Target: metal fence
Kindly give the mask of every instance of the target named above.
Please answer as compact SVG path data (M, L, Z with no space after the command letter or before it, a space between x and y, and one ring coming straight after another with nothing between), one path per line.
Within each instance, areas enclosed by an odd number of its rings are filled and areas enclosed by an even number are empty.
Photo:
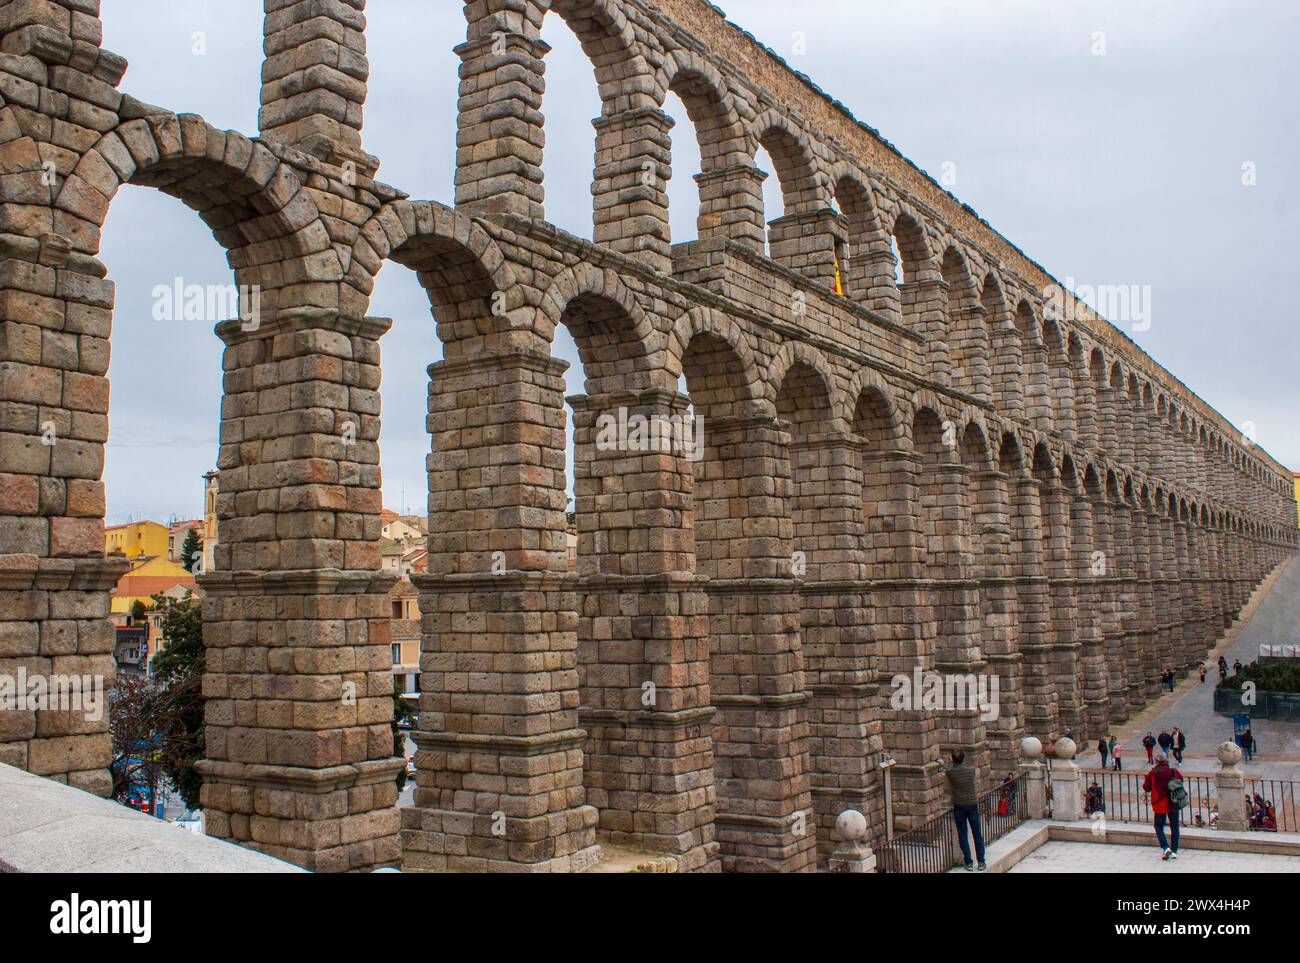
M1102 770L1082 770L1086 817L1100 810L1108 820L1144 823L1153 822L1150 798L1142 789L1145 773ZM1244 791L1252 830L1294 832L1300 831L1298 819L1296 782L1246 777ZM1188 805L1181 813L1180 823L1184 826L1211 826L1217 819L1218 801L1217 784L1214 775L1185 774L1184 783L1188 793Z
M950 809L920 826L875 844L878 873L919 874L944 873L962 862L953 810ZM979 819L986 848L1026 820L1025 780L1016 777L983 794L978 799Z

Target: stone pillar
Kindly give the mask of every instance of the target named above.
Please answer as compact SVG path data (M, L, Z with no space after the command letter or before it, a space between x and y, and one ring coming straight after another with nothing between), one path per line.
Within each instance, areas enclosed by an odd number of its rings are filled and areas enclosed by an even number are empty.
M216 328L226 345L217 510L221 532L214 572L203 573L205 758L198 764L208 833L318 871L369 870L399 861L396 776L404 762L393 754L391 663L387 592L395 579L379 571L379 338L392 323L385 319L345 320L338 318L283 315L252 330L230 321Z
M841 215L830 209L788 214L769 223L769 246L771 258L781 265L829 289L834 291L836 259L846 243L847 228Z
M1084 723L1083 694L1078 685L1078 665L1081 647L1077 637L1076 615L1071 581L1072 549L1070 530L1070 494L1057 480L1043 482L1042 495L1045 569L1050 581L1051 623L1051 643L1050 676L1059 697L1059 723L1063 729L1069 727L1081 734Z
M869 551L873 564L873 617L878 680L881 686L882 744L896 761L892 773L897 829L904 830L921 825L933 815L945 791L939 744L941 731L935 715L910 706L894 707L894 678L905 677L910 683L915 673L934 671L936 627L928 593L922 582L924 548L919 524L918 457L913 451L886 450L863 453L864 499Z
M1162 513L1155 516L1161 559L1159 598L1164 605L1158 605L1157 614L1159 625L1157 641L1158 662L1154 692L1159 693L1159 674L1179 661L1182 627L1181 585L1179 580L1174 538L1174 521L1166 514Z
M1218 819L1215 828L1222 831L1245 832L1250 829L1249 818L1245 803L1245 773L1238 767L1244 752L1235 742L1226 741L1218 747L1217 753L1222 767L1215 775L1217 795Z
M800 639L800 611L797 582L790 576L791 530L787 509L789 477L788 434L774 418L757 415L710 419L705 427L706 455L697 478L696 527L700 569L708 575L712 696L717 712L714 732L717 829L724 871L810 871L815 867L816 837L809 780L807 693Z
M523 350L448 360L430 366L429 427L434 441L429 463L429 574L416 577L422 615L422 683L414 805L401 811L403 860L406 869L540 872L580 870L598 859L596 809L586 804L582 775L585 734L578 726L576 573L568 573L565 524L563 372L567 365L539 351Z
M338 166L350 165L360 176L373 177L379 162L362 151L362 118L369 72L365 34L364 0L344 0L326 5L313 0L266 0L261 105L259 125L263 138L297 148Z
M951 354L948 339L946 306L948 302L947 284L937 270L929 272L934 276L921 277L901 285L901 297L904 322L925 337L926 367L928 376L944 387L951 386Z
M794 550L792 573L801 579L801 635L810 697L809 714L812 800L817 821L819 856L826 859L835 847L836 820L841 813L852 810L865 816L870 826L881 826L883 811L878 765L882 749L879 692L872 641L872 599L864 583L869 578L862 500L863 481L860 455L849 438L820 431L820 424L792 444Z
M698 235L701 241L718 236L727 238L760 253L764 251L766 243L762 186L768 175L756 167L736 165L708 170L694 176L699 188L701 205L698 223Z
M930 467L931 477L926 482L933 504L924 507L933 514L931 521L939 537L927 553L927 576L932 582L929 592L937 630L935 670L941 674L979 677L986 669L980 646L980 600L977 585L972 579L972 562L970 548L970 471L964 464L944 462ZM942 714L945 721L941 746L945 755L959 748L968 756L982 785L989 777L988 745L979 707L946 705Z
M1045 768L1042 762L1043 748L1040 740L1031 736L1023 739L1019 745L1024 760L1020 767L1021 776L1025 781L1027 814L1028 819L1044 819L1047 811Z
M1124 511L1117 516L1128 528L1129 540L1135 563L1135 619L1132 633L1126 632L1124 638L1125 651L1128 657L1128 709L1140 709L1151 697L1158 697L1160 670L1157 595L1159 558L1158 529L1155 519L1144 507L1133 508L1124 502Z
M1056 821L1076 821L1084 817L1082 776L1077 764L1072 761L1077 749L1075 742L1067 737L1060 737L1055 744L1055 753L1052 765L1052 819Z
M1130 533L1126 524L1120 527L1120 537L1116 538L1115 523L1119 513L1100 490L1092 494L1094 540L1097 551L1102 552L1100 571L1095 561L1090 572L1088 591L1088 610L1097 621L1103 642L1103 657L1105 661L1107 702L1106 723L1119 723L1128 717L1128 660L1123 638L1123 618L1120 587L1121 583L1134 577L1132 553L1124 551ZM1098 732L1099 737L1107 731L1103 726Z
M1186 669L1198 659L1200 621L1197 604L1194 565L1190 544L1189 527L1186 519L1180 517L1173 521L1176 551L1178 580L1177 590L1181 598L1182 610L1179 644L1175 649L1173 666L1180 671Z
M545 141L541 108L545 84L543 59L551 48L543 41L494 24L489 18L472 28L470 40L454 49L461 59L458 117L455 207L471 215L511 214L540 220L545 218L542 164Z
M1000 471L986 471L974 476L981 496L973 518L973 536L980 549L976 557L981 623L981 655L998 678L1000 708L999 717L986 726L991 768L995 774L1015 769L1018 761L1020 742L1024 735L1024 694L1023 681L1024 657L1019 648L1019 612L1012 543L1014 537L1008 492L1009 475Z
M1096 598L1095 581L1105 570L1105 554L1094 560L1094 553L1100 549L1094 528L1092 505L1080 490L1071 492L1071 527L1074 552L1074 591L1077 616L1076 639L1080 646L1076 679L1083 702L1084 729L1075 730L1081 739L1092 740L1108 732L1108 689L1106 656L1102 614Z
M1047 432L1053 429L1053 419L1051 399L1049 392L1049 378L1047 352L1042 343L1032 341L1022 345L1025 389L1024 416L1036 430Z
M709 695L709 634L707 596L695 570L691 457L698 449L686 396L664 391L569 397L575 420L575 504L578 535L577 570L579 580L578 662L581 703L579 722L588 733L583 771L588 803L598 811L601 839L673 854L681 871L719 868L713 822L716 802L712 732L714 712Z
M1060 724L1058 692L1051 678L1052 641L1050 588L1047 573L1041 510L1041 482L1028 476L1017 479L1015 514L1019 521L1014 555L1017 561L1017 587L1020 615L1019 649L1024 660L1024 684L1025 730L1029 732L1055 733Z
M593 188L595 242L642 261L656 271L670 273L672 268L667 186L672 164L671 131L675 121L660 109L641 107L596 119L596 161Z

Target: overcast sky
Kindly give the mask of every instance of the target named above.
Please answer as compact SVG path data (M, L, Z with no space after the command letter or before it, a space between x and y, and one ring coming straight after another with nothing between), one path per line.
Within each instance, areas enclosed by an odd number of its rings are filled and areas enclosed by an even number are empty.
M1126 333L1235 424L1253 422L1260 444L1287 465L1300 465L1300 437L1295 400L1297 340L1294 301L1283 296L1296 276L1300 209L1299 4L1277 0L962 0L727 0L727 14L781 54L933 176L955 171L954 193L1056 277L1093 285L1142 285L1151 291L1150 329ZM102 254L117 285L107 477L109 519L192 517L201 511L201 475L216 462L221 346L208 323L154 321L152 292L158 284L229 284L224 254L194 212L154 190L132 187L121 192L109 215ZM366 117L365 147L382 159L379 178L421 198L452 202L457 66L452 48L465 37L460 0L370 0L368 40L372 74ZM147 102L202 115L212 124L256 135L262 0L103 0L104 46L131 62L120 89ZM441 356L427 302L411 272L392 264L382 272L369 313L396 319L384 342L382 464L386 504L398 510L424 511L426 366ZM547 214L558 226L590 238L590 174L598 98L590 67L561 19L548 16ZM667 107L678 121L671 200L675 240L694 239L698 154L684 109L673 99ZM768 181L768 218L781 213L774 177ZM577 358L562 330L556 353ZM569 391L581 391L581 374L570 369ZM1244 164L1253 165L1255 184L1242 184Z

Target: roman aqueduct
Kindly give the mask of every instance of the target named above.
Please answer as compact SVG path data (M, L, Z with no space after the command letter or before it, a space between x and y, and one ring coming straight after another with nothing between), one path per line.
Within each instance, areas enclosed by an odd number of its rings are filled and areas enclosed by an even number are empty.
M1095 735L1155 695L1162 667L1198 661L1262 579L1297 546L1288 472L1104 320L1071 301L1067 318L1049 309L1050 276L957 200L704 0L473 0L464 10L455 204L414 200L375 179L361 124L367 89L364 0L266 0L261 129L255 140L119 93L126 61L101 47L100 0L6 0L0 21L0 673L114 672L108 594L122 568L102 555L112 284L97 254L106 212L123 183L156 187L198 212L226 251L237 282L261 287L261 323L225 322L217 571L204 575L206 750L203 797L209 832L322 871L376 868L562 871L588 866L602 841L667 852L682 870L810 870L832 850L835 814L852 807L882 824L881 758L889 753L898 825L920 821L942 808L941 751L964 746L988 781L1015 766L1021 736ZM385 575L380 572L379 379L385 320L366 316L375 277L387 259L419 272L446 356L429 370L429 575L419 577L424 639L415 805L396 809ZM595 124L594 244L545 221L542 19L549 11L568 22L593 64L604 107ZM109 790L107 725L56 712L0 712L0 760L102 794ZM894 710L887 682L913 670L997 674L1001 715ZM701 149L699 240L671 244L666 188L674 130L661 105L668 90L682 97ZM597 444L601 415L683 416L690 408L704 423L702 456ZM549 350L559 324L579 347L587 393L573 399L578 571L566 564L565 367ZM773 158L786 212L766 225L758 146Z

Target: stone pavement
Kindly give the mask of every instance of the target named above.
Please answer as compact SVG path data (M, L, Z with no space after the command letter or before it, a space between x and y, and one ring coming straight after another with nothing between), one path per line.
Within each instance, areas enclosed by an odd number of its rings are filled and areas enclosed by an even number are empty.
M1192 874L1236 872L1247 873L1300 873L1300 856L1290 856L1248 853L1223 852L1200 849L1181 851L1177 860L1163 861L1154 841L1150 847L1102 843L1049 841L1007 871L1011 873L1156 873Z
M1166 695L1159 702L1118 729L1116 733L1124 750L1124 769L1144 772L1147 766L1141 739L1149 729L1156 735L1177 725L1187 734L1188 748L1181 768L1187 772L1213 772L1220 768L1215 752L1219 744L1232 737L1232 719L1213 712L1213 693L1217 679L1217 651L1205 659L1209 671L1204 685L1193 676L1183 681L1172 696ZM1249 609L1243 613L1248 619L1234 628L1219 646L1230 666L1236 658L1247 664L1258 656L1259 645L1300 642L1300 566L1291 560L1261 589L1252 614ZM1300 723L1256 720L1253 731L1261 752L1254 762L1242 764L1247 775L1300 782ZM1100 759L1093 743L1077 759L1085 767L1096 768Z

